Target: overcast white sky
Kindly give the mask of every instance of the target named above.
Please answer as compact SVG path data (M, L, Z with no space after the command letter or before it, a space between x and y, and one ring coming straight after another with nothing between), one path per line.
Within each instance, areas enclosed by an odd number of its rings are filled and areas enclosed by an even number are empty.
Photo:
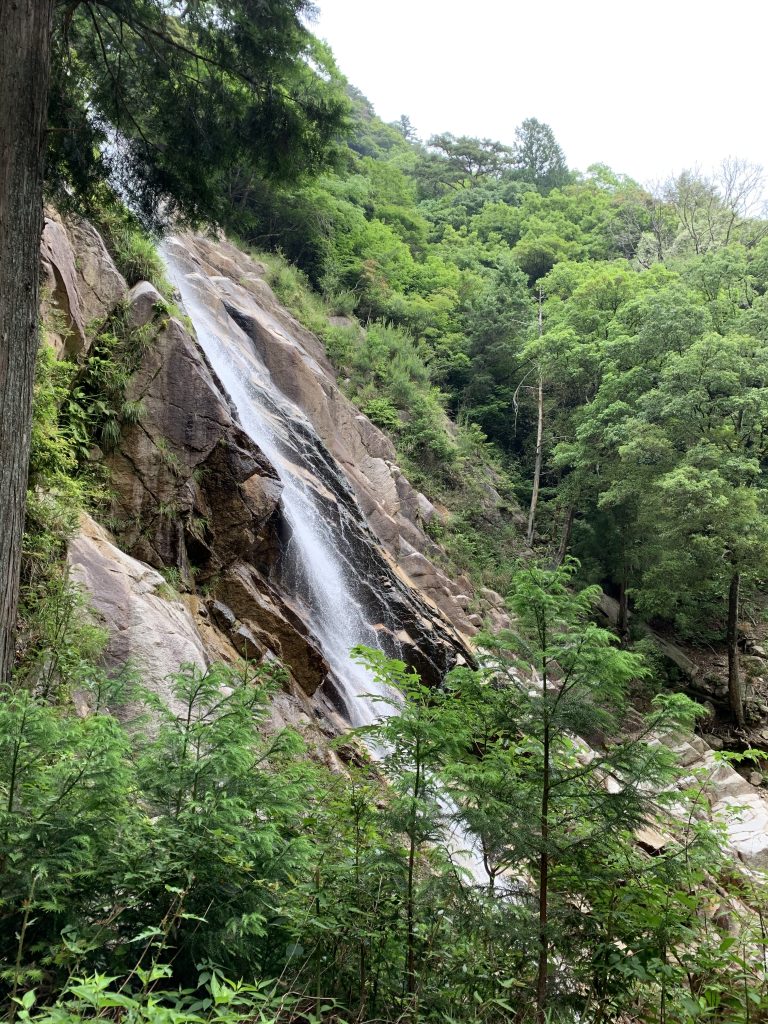
M599 161L644 183L698 164L706 171L730 154L768 166L768 135L766 121L768 66L768 1L758 0L520 0L315 0L321 13L311 29L330 44L343 73L372 101L379 115L389 122L407 113L421 138L444 131L512 142L516 125L530 115L550 124L572 167L582 170Z

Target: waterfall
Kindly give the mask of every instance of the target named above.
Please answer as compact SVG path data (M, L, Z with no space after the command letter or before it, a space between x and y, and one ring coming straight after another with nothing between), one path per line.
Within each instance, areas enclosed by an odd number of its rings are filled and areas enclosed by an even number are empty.
M249 338L225 310L209 279L195 268L182 243L169 238L161 250L172 282L178 290L200 345L235 407L243 428L275 468L282 485L281 506L289 534L283 558L280 585L306 609L308 624L317 638L344 699L350 725L357 727L373 724L390 705L373 698L398 699L394 692L378 683L371 673L349 655L352 648L359 644L381 649L380 641L351 585L347 569L338 553L339 544L322 495L313 481L313 470L318 461L331 460L305 415L278 390Z
M308 623L320 643L346 707L346 716L351 727L369 726L392 712L402 700L400 693L378 682L370 672L351 657L351 648L359 644L382 649L379 635L353 587L349 566L340 553L344 545L344 515L330 515L335 506L333 494L323 494L317 484L317 469L340 489L349 489L305 414L278 389L248 336L228 313L213 280L201 271L182 242L170 237L161 248L170 279L181 295L183 306L194 327L198 342L234 405L243 428L276 469L282 486L281 504L289 535L282 561L279 585L304 607ZM455 823L448 841L454 855L482 885L488 881L480 856L475 852L476 841ZM439 800L449 818L456 808L446 796ZM383 751L370 747L374 757ZM364 519L355 502L358 517Z

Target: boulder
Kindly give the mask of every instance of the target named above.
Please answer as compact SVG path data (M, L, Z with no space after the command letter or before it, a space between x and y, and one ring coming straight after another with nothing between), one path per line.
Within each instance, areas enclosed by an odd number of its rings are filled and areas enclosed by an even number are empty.
M408 582L418 589L430 602L455 628L468 637L477 632L477 625L470 620L465 609L470 600L466 595L454 594L455 586L442 571L418 551L412 551L400 559L398 566Z
M235 648L242 657L250 661L260 660L265 653L264 645L260 644L252 632L245 626L241 624L235 629L231 635L232 642Z
M503 611L497 608L492 608L487 611L487 618L491 631L496 632L510 629L512 624L510 616Z
M252 566L239 562L229 567L217 584L217 590L222 594L240 622L234 632L236 643L241 649L245 639L242 626L248 631L254 650L263 653L267 646L282 661L306 694L312 695L329 673L329 668L318 643L297 613L286 604L280 595Z
M702 786L708 797L712 817L724 825L728 847L749 867L758 870L768 870L768 802L757 787L761 785L763 776L754 771L755 781L747 781L728 763L718 760L702 737L669 735L660 740L674 751L681 765L689 769L690 774L679 780L678 787L685 788L694 784Z
M97 230L89 222L74 216L63 218L49 206L45 212L45 219L40 251L42 278L41 316L47 327L48 338L59 357L75 358L86 352L96 328L106 320L127 292L127 283L118 271Z
M108 669L120 669L128 665L135 669L142 684L157 693L173 710L179 710L172 695L169 678L184 663L193 663L204 669L209 661L190 612L172 592L159 572L121 551L106 531L87 516L82 516L79 530L69 545L68 557L72 579L85 591L97 621L106 628L109 638L105 656Z
M236 629L237 619L234 613L227 605L219 601L215 600L210 603L210 613L213 620L219 628L226 632Z
M143 281L132 287L125 298L129 309L128 314L129 325L133 328L138 328L152 322L156 314L158 307L164 305L164 300L157 288L149 282Z
M723 750L724 744L722 738L716 735L707 733L703 733L702 738L712 750L719 751Z
M504 605L504 600L500 594L493 590L488 588L479 588L479 595L490 607L503 609Z
M99 324L106 320L128 289L126 281L117 269L98 231L89 223L81 218L71 217L65 223L75 260L79 296L85 324L87 329L92 322Z
M420 492L416 492L417 516L423 525L429 525L437 515L437 511L434 505L427 499L425 495Z

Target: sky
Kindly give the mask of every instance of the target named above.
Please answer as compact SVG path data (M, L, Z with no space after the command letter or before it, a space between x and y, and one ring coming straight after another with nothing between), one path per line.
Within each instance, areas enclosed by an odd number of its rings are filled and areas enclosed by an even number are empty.
M330 44L343 74L367 96L385 122L407 114L422 141L442 131L513 142L515 126L530 115L551 125L571 167L583 170L598 161L643 183L658 182L686 168L698 167L707 174L725 157L740 157L768 168L766 70L768 66L768 1L752 0L526 0L314 0L320 12L311 30Z

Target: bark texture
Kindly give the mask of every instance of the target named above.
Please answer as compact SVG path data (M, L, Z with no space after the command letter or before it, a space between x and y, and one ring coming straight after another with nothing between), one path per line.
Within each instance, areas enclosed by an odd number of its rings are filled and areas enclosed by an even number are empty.
M574 520L574 506L570 505L567 509L564 518L560 542L559 547L554 560L553 568L558 568L563 562L569 550L573 524Z
M37 337L40 261L39 251L43 222L42 199L45 132L53 8L53 0L0 0L0 221L0 681L8 677L13 663L15 626L19 589L19 574L31 430L31 409Z
M543 413L543 381L540 374L537 391L537 431L535 461L532 492L527 528L526 542L530 548L533 544L535 533L535 518L539 494L542 463Z

